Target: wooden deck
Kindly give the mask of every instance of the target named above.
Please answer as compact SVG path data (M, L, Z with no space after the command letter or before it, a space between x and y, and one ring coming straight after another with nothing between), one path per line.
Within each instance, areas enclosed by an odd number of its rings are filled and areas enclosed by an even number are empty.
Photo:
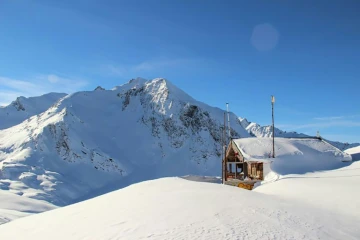
M252 190L256 182L259 182L259 180L243 180L233 179L231 180L225 181L225 184L228 185L237 187L249 190Z

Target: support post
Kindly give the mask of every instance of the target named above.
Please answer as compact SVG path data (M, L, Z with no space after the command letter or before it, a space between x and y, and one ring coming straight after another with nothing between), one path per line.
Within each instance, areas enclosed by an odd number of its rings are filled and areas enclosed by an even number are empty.
M223 137L222 148L223 148L222 150L224 155L223 159L222 172L223 170L222 175L222 180L223 184L225 183L226 179L226 173L227 169L225 168L227 168L226 163L227 165L226 160L226 112L224 112L224 126L222 135Z
M228 121L228 130L229 144L231 141L231 135L230 120L229 105L229 103L226 103L227 107L227 111Z
M275 135L274 124L274 109L275 97L273 96L271 96L272 110L272 135L273 145L272 158L275 158L275 152L274 139Z

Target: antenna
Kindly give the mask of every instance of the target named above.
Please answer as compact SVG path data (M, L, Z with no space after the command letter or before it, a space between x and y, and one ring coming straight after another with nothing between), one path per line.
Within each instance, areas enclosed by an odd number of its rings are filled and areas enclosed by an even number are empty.
M224 158L223 156L222 161L222 183L224 184L226 180L226 163L227 165L226 156L226 124L226 112L224 112L224 125L222 133L222 150Z
M273 146L272 157L275 158L275 139L274 141L275 136L274 123L274 108L275 98L272 94L271 98L272 108L272 136L273 140L272 138L273 142L272 140L273 144L272 144Z
M229 103L226 103L227 107L227 111L228 121L228 131L229 143L231 140L231 132L230 123L229 108Z

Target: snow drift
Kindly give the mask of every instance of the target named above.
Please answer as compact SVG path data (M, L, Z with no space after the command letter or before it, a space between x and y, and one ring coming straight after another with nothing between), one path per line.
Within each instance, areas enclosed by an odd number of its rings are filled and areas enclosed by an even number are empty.
M83 202L44 213L20 219L0 226L0 239L15 239L20 240L31 239L44 240L51 239L55 240L60 239L76 240L85 239L176 239L319 239L360 239L360 233L357 222L360 218L347 215L339 215L333 211L327 211L299 202L289 202L280 198L224 185L189 181L177 178L167 178L144 182ZM348 203L347 199L343 201Z
M15 194L8 191L0 190L0 225L18 218L30 215L31 214L38 213L54 209L57 207L53 205L44 201L23 197Z
M346 150L345 151L345 152L351 155L354 161L360 160L360 146L356 147L350 148Z
M337 218L340 219L346 216L350 216L360 220L360 191L358 187L360 184L360 162L351 162L345 167L334 170L325 171L302 174L291 174L280 177L277 181L269 183L264 183L260 186L254 189L254 191L281 198L281 199L296 203L299 202L311 205L319 209L337 214ZM341 229L349 227L347 225L339 225Z

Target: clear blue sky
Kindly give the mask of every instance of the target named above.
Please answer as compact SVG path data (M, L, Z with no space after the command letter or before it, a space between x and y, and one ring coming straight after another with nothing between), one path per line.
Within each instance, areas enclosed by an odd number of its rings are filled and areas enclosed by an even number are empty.
M223 1L169 0L165 1L151 0L138 1L46 0L0 0L0 103L8 103L18 95L32 96L51 91L71 92L81 90L93 90L98 84L108 89L139 76L146 78L164 77L200 101L223 108L229 101L231 110L240 116L264 125L271 123L270 95L276 95L275 115L276 127L315 135L317 130L325 137L333 140L360 142L360 107L359 103L360 79L360 1L320 1Z

